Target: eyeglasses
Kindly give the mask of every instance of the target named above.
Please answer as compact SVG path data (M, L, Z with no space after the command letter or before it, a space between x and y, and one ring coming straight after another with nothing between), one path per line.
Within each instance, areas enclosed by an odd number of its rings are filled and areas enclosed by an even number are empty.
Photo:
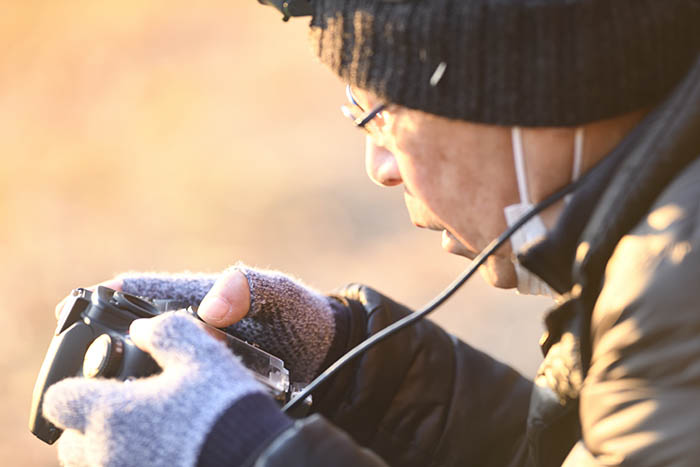
M347 118L351 119L356 127L361 128L373 135L379 136L380 131L375 118L381 119L381 112L386 109L387 105L386 103L380 103L368 112L358 103L353 93L350 85L346 85L346 94L348 101L362 113L360 116L356 115L352 108L346 105L341 106L341 111Z

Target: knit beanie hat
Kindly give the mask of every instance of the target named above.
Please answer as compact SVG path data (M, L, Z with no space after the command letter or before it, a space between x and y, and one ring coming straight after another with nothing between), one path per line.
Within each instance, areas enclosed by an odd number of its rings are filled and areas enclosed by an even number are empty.
M682 78L700 50L700 0L305 0L312 13L311 34L313 46L320 59L349 84L369 91L389 102L450 118L491 124L534 126L572 126L617 115L657 103Z

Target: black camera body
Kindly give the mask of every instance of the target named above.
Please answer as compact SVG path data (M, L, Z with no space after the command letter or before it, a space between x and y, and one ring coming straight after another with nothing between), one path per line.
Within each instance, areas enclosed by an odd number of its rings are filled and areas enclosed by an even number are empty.
M182 308L181 303L168 300L150 300L100 286L93 292L86 289L75 289L62 309L55 332L35 384L29 422L30 431L47 444L53 444L63 432L44 418L41 409L45 392L53 384L65 378L74 376L115 378L123 381L133 378L145 377L162 371L150 355L136 347L131 340L128 333L131 322L140 318L151 318L163 312ZM250 344L202 322L202 326L214 337L224 342L268 389L270 393L280 404L284 404L301 389L289 383L289 373L281 360ZM187 310L196 317L196 313L191 308Z

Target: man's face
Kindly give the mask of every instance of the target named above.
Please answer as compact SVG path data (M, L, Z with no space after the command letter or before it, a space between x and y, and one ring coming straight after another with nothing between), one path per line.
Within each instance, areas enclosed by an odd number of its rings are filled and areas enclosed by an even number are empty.
M502 208L518 202L517 186L514 171L509 128L456 121L397 106L390 106L381 115L367 138L366 165L368 175L376 183L383 186L403 185L405 201L411 220L416 226L442 232L441 243L446 251L472 258L507 227ZM484 271L488 280L494 285L501 287L514 287L515 283L510 246L505 246L489 260ZM370 94L358 90L355 94L362 107L368 109L378 103Z
M507 228L503 208L520 202L514 164L511 127L473 123L445 118L395 105L390 105L372 121L367 139L366 166L368 175L376 183L383 186L403 186L407 209L415 226L442 232L442 247L449 252L472 258ZM535 204L572 182L574 136L576 129L572 127L535 127L521 129L529 199ZM582 152L581 173L585 172L612 150L646 113L645 108L622 115L584 125L585 141ZM511 247L508 242L488 259L481 271L492 285L505 288L517 286ZM547 227L553 227L563 206L560 201L539 214ZM370 93L355 90L357 102L365 109L372 109L378 102Z

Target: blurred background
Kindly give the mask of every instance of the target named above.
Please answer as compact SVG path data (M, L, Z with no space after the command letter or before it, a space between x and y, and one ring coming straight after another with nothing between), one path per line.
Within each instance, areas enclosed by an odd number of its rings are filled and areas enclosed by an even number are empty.
M99 2L80 0L57 2L27 0L6 5L0 18L0 210L3 227L0 231L0 291L2 324L0 328L0 457L4 465L56 465L56 452L29 434L27 422L34 381L55 326L54 305L74 287L93 284L127 270L217 272L238 260L290 272L323 292L353 281L363 282L416 309L426 303L469 264L440 250L440 233L420 231L410 224L400 190L375 187L364 174L362 134L352 128L338 110L345 99L343 84L315 60L307 45L307 18L283 23L274 9L260 7L254 0L212 0L196 6L182 0ZM432 317L450 331L532 376L539 363L538 341L542 312L549 302L487 287L478 276Z

